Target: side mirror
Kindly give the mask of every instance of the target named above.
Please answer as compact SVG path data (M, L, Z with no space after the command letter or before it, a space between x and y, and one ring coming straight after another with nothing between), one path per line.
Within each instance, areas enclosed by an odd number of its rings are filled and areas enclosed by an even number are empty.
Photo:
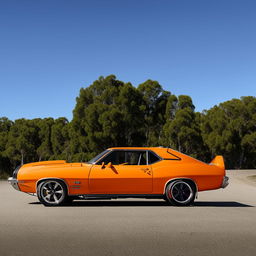
M111 162L110 161L107 165L108 168L112 168L113 166Z
M101 169L105 169L105 164L106 163L102 162L101 167Z

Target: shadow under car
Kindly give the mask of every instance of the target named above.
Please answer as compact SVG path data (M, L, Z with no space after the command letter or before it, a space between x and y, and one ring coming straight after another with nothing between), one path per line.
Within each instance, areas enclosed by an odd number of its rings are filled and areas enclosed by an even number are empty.
M160 200L156 201L146 201L118 200L75 200L71 203L63 206L61 207L153 207L169 207L172 206L165 201ZM235 201L197 201L192 205L188 207L254 207L254 206L237 202ZM41 204L40 202L31 202L32 205ZM177 206L173 206L171 207L175 207ZM185 208L187 207L182 207Z

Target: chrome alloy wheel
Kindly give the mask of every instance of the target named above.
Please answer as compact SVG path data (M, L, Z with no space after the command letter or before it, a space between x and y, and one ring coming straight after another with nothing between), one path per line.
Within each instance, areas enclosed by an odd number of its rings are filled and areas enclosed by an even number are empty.
M178 181L173 184L168 192L168 197L171 198L175 201L180 204L184 204L184 205L189 202L192 198L194 193L191 187L188 183L181 180L179 181Z
M53 205L57 205L61 203L64 200L65 196L65 192L62 184L57 181L53 180L43 183L42 186L40 188L40 194L42 199L49 204Z

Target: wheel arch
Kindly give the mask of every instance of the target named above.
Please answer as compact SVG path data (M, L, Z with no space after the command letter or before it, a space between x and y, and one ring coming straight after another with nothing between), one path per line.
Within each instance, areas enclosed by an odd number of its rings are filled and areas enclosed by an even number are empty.
M197 199L198 193L198 188L197 184L193 179L184 177L177 177L175 178L169 179L165 184L164 188L163 193L165 196L166 188L170 183L171 183L177 180L187 181L188 182L194 186L195 190L195 195Z
M67 183L64 179L55 177L45 177L47 178L42 178L37 181L36 184L36 192L37 192L39 184L43 182L44 181L51 180L55 180L63 182L65 184L67 191L68 196L69 194L69 189Z

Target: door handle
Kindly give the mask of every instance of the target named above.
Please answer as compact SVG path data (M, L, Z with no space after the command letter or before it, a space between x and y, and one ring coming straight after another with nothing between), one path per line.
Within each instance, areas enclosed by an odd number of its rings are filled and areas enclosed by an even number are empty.
M148 169L150 168L141 168L141 170L146 171L150 170Z

